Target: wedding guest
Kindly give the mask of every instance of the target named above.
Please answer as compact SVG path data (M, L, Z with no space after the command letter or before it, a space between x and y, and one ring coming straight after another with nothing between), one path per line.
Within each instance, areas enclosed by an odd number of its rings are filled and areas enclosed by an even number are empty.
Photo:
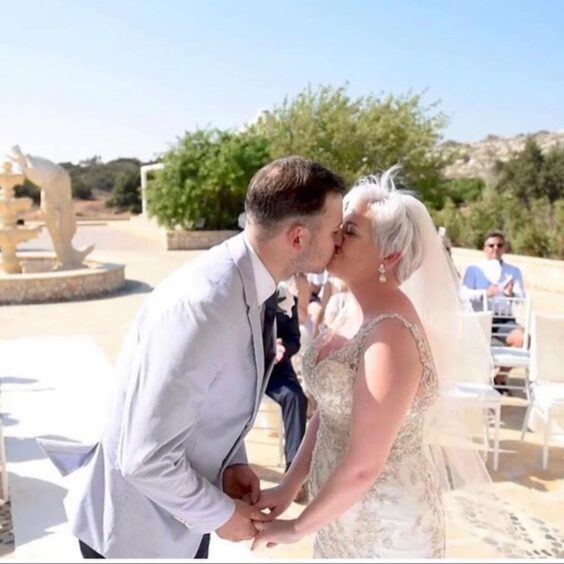
M503 304L505 298L525 298L525 293L521 270L503 260L503 256L506 248L506 239L504 233L498 230L487 232L484 241L484 259L468 267L463 278L463 284L466 294L472 302L475 309L484 309L481 301L485 295L488 302L488 308L499 311ZM514 317L508 316L499 317L494 314L492 325L492 344L514 347L522 347L524 333L522 328L518 326ZM507 390L502 387L507 385L507 374L510 368L500 367L495 378L495 384L500 387L501 392Z

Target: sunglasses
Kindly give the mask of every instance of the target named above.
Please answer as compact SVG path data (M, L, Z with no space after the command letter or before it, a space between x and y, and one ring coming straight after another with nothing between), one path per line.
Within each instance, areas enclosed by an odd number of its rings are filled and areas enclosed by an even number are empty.
M504 247L504 243L493 243L491 244L487 244L486 246L490 248L502 248Z

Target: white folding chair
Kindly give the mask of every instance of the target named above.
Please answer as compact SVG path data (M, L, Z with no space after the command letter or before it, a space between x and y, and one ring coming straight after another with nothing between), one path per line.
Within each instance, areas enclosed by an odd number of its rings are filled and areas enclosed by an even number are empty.
M521 439L523 440L528 429L530 417L533 412L540 417L544 424L543 437L542 468L547 469L549 452L548 445L549 437L554 431L555 416L560 416L560 421L564 421L564 315L546 315L537 313L533 316L531 347L530 380L530 400L523 424Z
M507 369L524 368L524 386L505 384L497 387L508 389L523 389L529 402L529 379L528 375L530 359L529 341L532 306L531 298L527 296L522 298L515 297L511 298L506 297L490 298L487 302L488 310L493 313L492 333L494 337L499 335L502 339L514 329L523 328L523 343L521 347L512 347L505 345L492 345L491 350L494 366Z
M499 440L501 417L501 395L493 386L491 370L484 370L483 374L464 374L458 378L458 383L454 389L449 391L447 395L447 400L461 403L461 408L478 406L483 411L484 417L484 428L487 444L490 445L490 427L493 423L494 432L493 443L493 469L497 471L499 463ZM482 330L486 345L490 340L492 317L492 312L465 312L460 314L461 324L479 323ZM460 370L465 371L462 358Z

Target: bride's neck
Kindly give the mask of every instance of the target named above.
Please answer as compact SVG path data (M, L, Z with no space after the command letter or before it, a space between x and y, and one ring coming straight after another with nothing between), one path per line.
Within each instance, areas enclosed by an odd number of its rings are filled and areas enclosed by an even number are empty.
M388 309L390 304L394 302L396 297L400 291L397 282L390 280L383 283L378 282L378 285L375 289L374 284L350 284L349 288L355 309L363 318L368 317L375 312Z

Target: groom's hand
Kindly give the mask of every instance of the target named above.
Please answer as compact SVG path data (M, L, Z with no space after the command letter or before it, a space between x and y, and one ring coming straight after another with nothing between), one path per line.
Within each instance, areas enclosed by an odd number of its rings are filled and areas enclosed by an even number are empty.
M256 504L260 497L260 482L258 477L248 464L234 464L226 468L223 475L223 492L232 498L246 501L252 504Z
M258 531L254 524L271 520L271 517L262 513L259 509L239 500L235 500L235 511L229 520L221 527L216 530L216 533L220 538L236 542L253 538L257 535Z

